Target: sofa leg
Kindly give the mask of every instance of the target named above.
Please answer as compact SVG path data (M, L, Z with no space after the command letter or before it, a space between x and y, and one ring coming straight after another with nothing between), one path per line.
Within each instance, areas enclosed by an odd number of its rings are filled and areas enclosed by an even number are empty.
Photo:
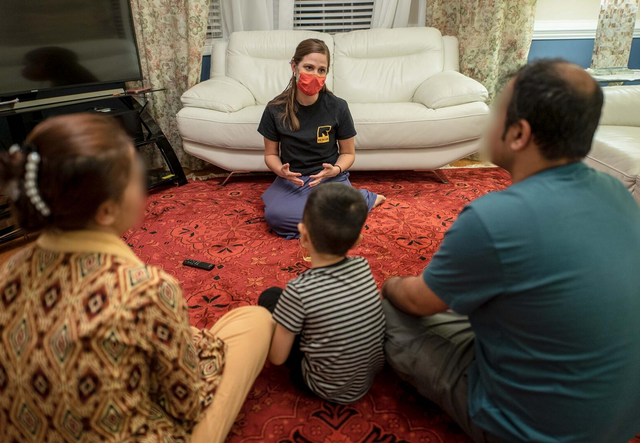
M449 182L446 176L442 170L414 170L417 172L432 172L437 178L440 181L444 184L449 184Z
M226 184L231 178L234 174L248 173L251 171L233 171L229 173L229 174L220 184L221 186L225 186Z
M442 170L433 170L434 175L444 184L448 184L449 182L446 176Z

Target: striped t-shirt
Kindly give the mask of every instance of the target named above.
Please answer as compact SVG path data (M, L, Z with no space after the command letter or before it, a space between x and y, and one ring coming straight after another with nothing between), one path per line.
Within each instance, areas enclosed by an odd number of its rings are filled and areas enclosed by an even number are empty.
M369 389L376 374L384 365L384 345L385 320L378 291L367 260L361 257L352 257L330 266L310 269L288 283L277 305L273 315L275 320L292 333L301 335L300 349L305 355L302 362L302 372L307 385L311 390L324 399L343 404L355 402L364 396Z

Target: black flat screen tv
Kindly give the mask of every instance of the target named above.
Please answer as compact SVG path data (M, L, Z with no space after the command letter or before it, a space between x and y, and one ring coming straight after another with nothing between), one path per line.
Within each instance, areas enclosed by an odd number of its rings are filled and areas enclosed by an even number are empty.
M27 93L59 89L62 95L65 88L121 82L141 79L141 71L129 0L0 0L0 97L5 98Z

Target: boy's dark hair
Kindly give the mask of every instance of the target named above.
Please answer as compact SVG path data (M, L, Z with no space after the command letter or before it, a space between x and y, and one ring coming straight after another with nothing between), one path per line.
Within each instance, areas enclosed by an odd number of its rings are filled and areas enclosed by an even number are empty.
M363 196L359 191L348 185L337 183L326 183L319 186L310 193L303 214L303 221L309 233L314 248L320 253L344 256L357 240L368 215L368 206Z
M596 81L580 75L572 76L569 70L573 65L563 59L544 59L525 66L516 73L512 97L507 109L504 138L509 127L520 120L525 120L530 124L533 137L543 156L549 160L567 159L576 160L584 158L590 151L594 135L600 119L603 102L603 93Z

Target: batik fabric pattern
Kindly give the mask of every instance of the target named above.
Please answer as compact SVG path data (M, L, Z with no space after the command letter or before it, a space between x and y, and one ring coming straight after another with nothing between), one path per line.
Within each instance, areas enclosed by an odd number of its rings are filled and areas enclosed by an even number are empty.
M494 98L508 80L509 74L513 73L526 64L532 40L535 11L537 0L428 0L426 25L439 29L445 35L458 37L460 48L460 69L462 73L480 82L488 89L490 102Z
M158 269L108 254L51 252L35 245L19 254L0 273L0 440L8 442L77 441L121 442L126 441L187 441L190 432L212 400L224 365L224 344L205 330L194 334L189 326L188 311L179 285L174 279Z

